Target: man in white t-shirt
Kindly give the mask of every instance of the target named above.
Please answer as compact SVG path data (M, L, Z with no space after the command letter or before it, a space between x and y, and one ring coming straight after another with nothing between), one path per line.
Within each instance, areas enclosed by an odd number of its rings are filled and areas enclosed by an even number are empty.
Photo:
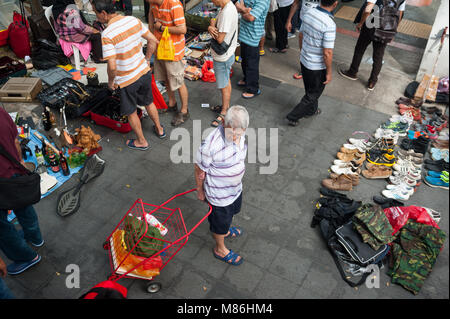
M238 13L236 8L231 0L211 0L215 5L221 8L216 18L211 20L211 24L208 29L209 33L218 44L229 48L224 52L216 53L212 47L211 53L214 60L214 70L218 89L220 89L222 94L222 105L215 106L211 108L214 112L219 113L218 117L212 121L211 126L216 127L222 124L227 111L230 105L231 93L232 89L230 79L230 72L235 60L235 51L237 46L238 34Z

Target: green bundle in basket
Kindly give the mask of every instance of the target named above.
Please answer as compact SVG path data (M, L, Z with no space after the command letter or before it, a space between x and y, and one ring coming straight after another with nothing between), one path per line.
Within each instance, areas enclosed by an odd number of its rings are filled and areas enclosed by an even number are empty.
M145 220L140 220L133 216L127 215L124 221L124 232L125 230L124 238L126 246L128 251L131 251L137 242L138 244L131 253L138 256L147 258L152 256L156 253L163 249L164 241L162 241L162 236L159 230L155 227L147 224Z

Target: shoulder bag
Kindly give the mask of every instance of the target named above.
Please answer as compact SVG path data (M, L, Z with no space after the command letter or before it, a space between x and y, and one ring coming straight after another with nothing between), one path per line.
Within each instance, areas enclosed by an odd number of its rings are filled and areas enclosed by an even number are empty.
M0 145L0 154L5 157L17 167L24 171L24 175L8 178L4 178L0 177L0 210L9 210L20 209L34 204L40 201L41 196L40 185L40 175L34 172L31 172L12 156Z

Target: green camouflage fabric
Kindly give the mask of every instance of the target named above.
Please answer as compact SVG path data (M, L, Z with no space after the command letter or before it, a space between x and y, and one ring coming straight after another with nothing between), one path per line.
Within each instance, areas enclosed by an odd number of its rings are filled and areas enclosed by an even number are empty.
M392 235L394 231L386 216L380 206L369 204L363 204L356 212L352 219L355 229L361 234L363 241L371 246L374 250L378 250L383 246L392 242L396 238Z
M410 219L404 227L403 226L392 246L392 256L390 265L390 269L387 274L392 277L392 283L399 284L409 291L416 295L418 294L426 279L431 272L442 247L447 236L445 232L435 227L419 223Z

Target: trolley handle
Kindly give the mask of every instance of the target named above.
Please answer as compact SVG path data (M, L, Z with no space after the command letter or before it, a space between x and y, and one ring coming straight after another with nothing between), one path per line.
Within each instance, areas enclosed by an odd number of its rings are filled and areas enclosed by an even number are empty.
M183 236L174 242L172 245L177 243L182 240L190 236L195 229L199 227L210 214L212 212L212 208L211 204L205 201L208 205L209 209L205 216L189 231ZM180 197L195 191L198 189L194 188L188 191L175 195L162 204L155 208L150 212L147 214L152 214L157 211L176 198Z

